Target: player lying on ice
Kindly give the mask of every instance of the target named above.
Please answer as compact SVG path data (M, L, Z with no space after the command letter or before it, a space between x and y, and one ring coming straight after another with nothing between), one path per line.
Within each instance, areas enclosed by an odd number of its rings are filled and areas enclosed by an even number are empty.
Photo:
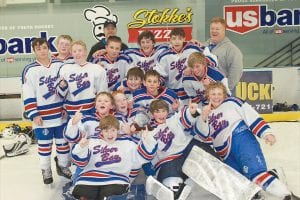
M267 192L275 196L285 200L294 199L300 199L290 192L284 183L280 181L275 173L267 170L265 159L259 144L255 136L263 139L272 146L277 141L270 128L254 109L247 103L236 97L228 97L225 86L220 82L216 82L208 85L206 89L206 94L210 103L203 107L201 115L196 125L196 132L201 138L212 139L213 147L225 163L239 172L262 188Z

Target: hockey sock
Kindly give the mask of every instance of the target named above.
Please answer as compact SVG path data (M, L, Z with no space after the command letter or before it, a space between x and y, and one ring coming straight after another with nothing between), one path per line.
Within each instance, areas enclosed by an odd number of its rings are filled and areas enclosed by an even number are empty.
M273 195L278 197L283 198L286 196L291 195L291 193L286 186L287 185L285 185L278 179L273 179L275 180L271 182L269 186L266 187L266 191Z
M269 172L265 172L261 173L254 178L253 181L254 182L264 189L267 192L273 195L278 197L283 198L288 195L291 195L291 193L288 189L285 184L284 184L271 173Z
M70 165L70 158L69 154L70 150L69 144L66 142L62 142L64 143L56 143L56 150L58 161L59 166L64 167L69 167ZM56 142L58 142L57 140Z
M40 163L41 169L46 169L50 168L51 164L51 155L52 147L52 143L48 142L48 140L44 140L46 141L38 141L38 152L40 160Z

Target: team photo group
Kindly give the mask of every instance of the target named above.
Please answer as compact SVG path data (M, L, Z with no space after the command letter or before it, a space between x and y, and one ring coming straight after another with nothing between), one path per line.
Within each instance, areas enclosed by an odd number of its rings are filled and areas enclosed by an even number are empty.
M226 21L220 17L213 17L210 22L210 38L206 41L200 41L196 38L186 41L186 33L180 26L171 30L169 43L156 43L154 35L151 31L145 30L138 35L137 42L138 48L129 48L118 36L116 22L108 20L103 24L105 37L90 48L84 41L76 40L69 35L60 35L56 40L57 53L51 55L47 40L40 38L33 39L32 46L36 61L24 67L22 74L22 92L25 115L31 120L38 146L38 154L41 172L41 182L47 185L55 182L52 175L54 168L58 175L70 179L70 190L71 198L81 200L128 199L131 188L139 175L144 177L147 194L159 199L187 199L197 184L222 199L229 199L222 192L206 183L210 180L233 180L241 182L227 186L238 194L245 195L246 190L241 189L243 184L248 184L250 199L257 200L262 198L261 189L279 199L288 200L298 199L279 178L276 169L267 169L267 165L258 140L262 139L271 146L277 141L270 127L258 113L246 102L234 95L234 90L242 75L243 69L243 55L239 49L226 35ZM222 167L227 177L212 174L214 166ZM204 160L192 159L195 165L184 164L195 155ZM135 194L130 199L147 199L141 195ZM194 177L195 171L201 172L205 178ZM53 158L57 166L50 166Z

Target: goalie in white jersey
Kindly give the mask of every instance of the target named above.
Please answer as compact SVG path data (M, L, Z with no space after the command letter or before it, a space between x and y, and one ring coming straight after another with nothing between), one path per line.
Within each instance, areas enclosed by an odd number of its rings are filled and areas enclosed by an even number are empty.
M48 58L49 50L49 46L46 40L42 38L37 38L32 42L32 47L36 57L36 61L26 66L22 74L22 80L23 98L25 109L27 115L33 123L34 132L38 141L38 150L40 161L40 166L42 170L43 180L45 184L49 184L53 182L51 166L51 156L53 139L55 139L58 162L57 169L59 174L68 178L71 178L71 173L68 168L69 160L69 146L63 137L63 121L62 117L63 105L63 99L56 95L56 87L58 83L58 72L63 62Z
M126 193L130 185L130 174L133 168L140 168L142 164L151 160L155 154L156 150L153 140L155 141L152 135L144 135L144 136L139 144L137 144L128 137L124 136L118 137L118 133L120 125L118 119L110 115L103 118L100 123L101 133L99 137L87 137L82 139L79 144L75 144L72 150L72 159L75 164L83 169L76 180L75 187L72 194L77 198L84 199L103 199L112 195L120 195Z
M211 138L215 149L224 162L242 174L250 180L256 183L266 191L285 200L292 199L294 197L284 184L280 181L274 172L267 170L266 162L259 144L255 136L263 139L272 146L277 141L270 128L254 109L247 103L238 98L232 97L227 97L227 88L220 82L216 82L210 84L206 90L209 102L209 105L203 107L202 114L196 126L196 133L200 135L204 139L209 137Z
M148 133L156 139L155 143L157 146L157 152L151 163L152 163L156 171L157 179L174 192L176 197L180 196L181 190L184 186L184 181L187 177L182 171L182 166L193 146L198 146L213 156L218 157L210 146L197 140L195 140L191 134L191 130L195 123L199 114L197 111L198 105L190 102L188 106L183 107L180 112L177 112L169 118L167 118L169 111L169 105L163 100L159 99L151 102L149 109L155 121L150 126L155 129Z

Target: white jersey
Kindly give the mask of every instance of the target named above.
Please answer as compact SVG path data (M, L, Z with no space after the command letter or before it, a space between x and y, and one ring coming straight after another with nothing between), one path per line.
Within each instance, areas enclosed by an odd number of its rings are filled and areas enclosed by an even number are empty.
M261 138L267 133L271 131L269 126L249 104L236 97L229 97L225 99L221 105L215 109L213 109L209 115L206 123L201 120L198 120L195 127L195 133L199 135L202 138L211 138L213 143L214 148L221 158L226 159L230 152L231 146L231 141L232 135L236 132L240 132L249 129L255 135Z
M59 60L65 64L73 64L75 62L73 56L69 54L70 55L68 55L64 58L62 59L58 58L58 53L54 54L52 54L51 57L52 59L56 59Z
M63 99L56 95L56 87L58 83L58 72L62 64L60 61L51 59L49 65L45 66L36 61L26 66L23 71L22 76L22 82L23 98L26 114L33 122L33 118L40 115L43 121L43 126L37 126L34 122L33 125L34 128L41 128L54 127L62 125L62 117Z
M111 61L106 55L102 56L97 60L95 60L95 64L96 63L103 67L106 71L108 87L110 91L112 91L116 84L121 81L126 77L127 72L132 66L132 59L126 55L124 54L120 54L115 61Z
M182 80L183 84L183 87L188 96L192 101L193 102L199 104L200 109L203 105L207 104L207 99L205 93L205 88L202 82L202 80L199 80L196 76L192 75L188 76L184 76ZM218 81L222 82L225 86L227 90L228 95L231 95L230 91L228 87L228 81L227 79L217 68L213 67L207 66L206 77L210 82L214 82Z
M77 124L73 125L72 126L72 122L73 118L70 119L66 127L64 134L65 139L70 143L78 143L85 134L87 134L90 136L96 136L100 134L100 127L99 129L100 120L104 117L96 113L95 113L88 115L84 115L83 117Z
M187 66L187 61L189 56L194 52L202 52L206 57L207 62L212 66L217 66L217 58L215 55L211 54L208 48L200 47L192 43L185 43L181 51L177 52L171 47L162 52L158 59L158 63L154 70L158 71L163 78L166 83L166 87L170 88L176 92L179 99L184 100L189 99L185 92L183 88L182 83L183 73Z
M146 88L142 88L138 90L136 90L133 94L134 103L146 109L147 112L148 110L150 105L153 100L160 99L165 101L168 105L170 114L173 114L174 112L172 106L174 104L178 101L178 98L175 92L174 91L167 88L162 87L158 90L160 95L154 96L148 93Z
M122 127L125 126L124 122L128 124L128 125L132 125L135 120L136 115L139 111L139 109L140 109L138 105L134 104L133 103L133 107L130 109L128 109L126 114L124 113L122 113L118 111L115 112L114 115L118 120L120 124L120 132L118 133L122 134L126 134L122 131Z
M88 63L81 65L75 63L73 64L66 64L62 66L59 72L60 79L64 79L67 82L68 86L67 88L63 89L61 87L57 87L58 93L61 97L65 97L65 108L67 111L69 116L72 117L76 111L82 108L82 113L87 114L91 112L91 110L94 106L94 102L96 94L100 92L108 90L106 79L106 75L105 70L98 65L86 62Z
M123 136L116 139L115 143L109 144L100 138L94 137L90 138L88 146L81 148L79 144L75 144L71 154L74 164L83 169L76 180L76 185L82 184L85 185L98 185L121 184L130 184L131 173L136 169L140 169L143 164L150 161L153 157L155 153L153 142L154 138L146 137L145 140L149 139L150 141L141 142L137 144L127 136Z
M157 152L155 156L152 161L152 163L156 170L160 168L162 164L173 160L181 156L184 150L191 141L193 137L190 133L190 130L195 123L196 119L192 117L187 106L184 106L181 111L176 113L165 121L167 122L163 124L156 124L153 131L151 131L151 135L153 135L156 140L157 144Z
M127 79L126 79L122 80L123 81L117 83L112 90L113 91L117 91L120 86L122 85L123 89L123 93L124 93L128 100L133 100L133 93L138 90L144 87L142 84L139 89L138 87L137 89L133 91L129 88L127 83Z
M169 46L165 44L161 44L154 47L150 55L149 56L145 55L141 49L137 48L131 48L126 50L125 53L126 54L133 60L133 66L139 67L140 68L145 72L146 72L153 69L157 63L157 59L161 52L167 49L168 47Z

